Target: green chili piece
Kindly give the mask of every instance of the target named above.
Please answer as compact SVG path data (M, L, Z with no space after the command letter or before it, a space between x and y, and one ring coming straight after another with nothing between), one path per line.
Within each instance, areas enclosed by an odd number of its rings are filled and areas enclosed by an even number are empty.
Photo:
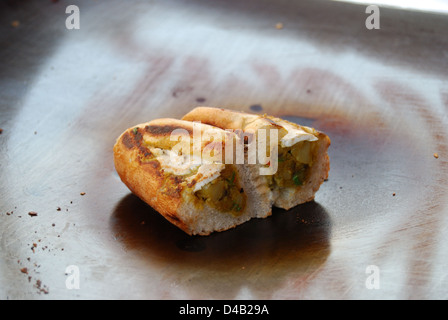
M300 186L303 185L303 181L300 179L298 174L295 174L292 179L293 179L294 183L296 186Z

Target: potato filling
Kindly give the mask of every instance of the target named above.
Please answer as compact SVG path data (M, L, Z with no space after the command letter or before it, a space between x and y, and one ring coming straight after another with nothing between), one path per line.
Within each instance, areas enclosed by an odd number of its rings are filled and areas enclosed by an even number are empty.
M246 197L244 191L240 186L236 171L230 166L226 166L221 172L220 176L206 185L200 190L195 193L197 197L212 207L222 212L226 212L231 214L234 216L238 216L242 214L246 205Z
M317 150L318 142L302 141L291 147L284 147L279 146L278 155L278 169L275 174L267 177L271 189L278 187L290 187L295 188L304 185L306 180L309 178L310 170L313 164Z
M230 166L225 166L217 178L214 178L211 182L207 183L194 193L196 199L222 212L229 213L236 217L243 213L246 206L246 195L240 185L236 171ZM141 158L142 162L147 163L156 160L161 164L164 172L165 182L160 191L170 194L171 190L178 190L179 186L182 185L182 189L188 185L193 180L200 170L201 167L192 167L191 170L179 170L183 173L179 175L174 174L171 169L161 157L157 157L152 153L148 156Z
M131 132L124 136L123 143L130 148L135 148L137 151L137 160L143 166L150 168L151 172L155 169L160 170L159 175L164 177L159 189L159 191L172 197L179 197L183 196L192 201L200 206L205 203L221 212L229 213L234 216L240 216L245 210L247 197L239 182L239 178L237 172L233 166L221 164L222 163L201 164L200 159L196 159L194 154L185 154L178 150L174 150L170 148L161 148L150 141L146 140L142 133L140 128L136 127ZM187 188L189 192L184 192Z

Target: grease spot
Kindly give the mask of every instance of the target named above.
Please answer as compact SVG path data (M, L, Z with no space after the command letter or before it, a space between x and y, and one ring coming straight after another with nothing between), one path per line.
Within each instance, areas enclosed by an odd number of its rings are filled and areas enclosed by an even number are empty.
M180 250L190 252L199 252L205 250L206 247L205 242L198 238L193 238L191 239L184 239L176 241L176 245Z
M259 112L263 110L263 107L259 104L255 104L250 106L250 110L257 112Z

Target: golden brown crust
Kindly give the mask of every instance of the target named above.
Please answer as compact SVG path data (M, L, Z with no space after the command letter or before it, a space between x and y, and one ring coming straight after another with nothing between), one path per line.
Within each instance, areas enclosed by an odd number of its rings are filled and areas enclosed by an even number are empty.
M214 126L223 129L243 130L245 131L249 129L258 129L262 126L268 126L271 124L261 116L221 108L203 107L197 107L184 116L182 119L189 121L199 121L202 123Z
M184 175L178 175L167 172L165 167L160 163L156 155L157 149L172 150L170 149L180 141L171 139L172 131L183 130L193 144L193 135L196 131L201 134L200 145L201 149L216 145L224 149L226 139L234 139L235 136L217 128L205 125L196 126L191 122L173 119L159 119L146 123L128 129L119 136L114 147L114 161L116 170L124 184L135 194L157 211L169 221L190 235L195 234L207 235L214 231L226 230L249 219L249 210L244 210L245 216L233 219L230 214L225 214L204 206L194 195L194 188L197 183L208 177L198 173L190 180ZM208 216L215 220L211 225L207 223ZM201 154L204 158L208 155Z
M139 134L134 134L133 129L128 129L118 138L114 148L114 161L116 170L124 184L135 194L161 214L168 220L183 230L188 232L188 227L180 218L177 213L180 206L183 200L180 194L180 189L171 189L167 192L162 191L165 184L165 178L157 161L151 161L143 164L140 159L141 155L147 153L147 148L143 147L141 143L142 139L139 138Z
M144 161L148 158L151 159L151 152L148 146L152 145L162 149L170 149L179 142L171 139L171 134L176 130L182 130L192 138L193 134L193 123L174 119L158 119L147 123L144 123L128 129L119 136L114 147L114 160L116 169L121 179L128 187L131 191L161 214L168 220L186 232L191 233L190 227L187 222L183 220L179 214L180 208L184 201L182 194L183 189L193 187L191 183L188 185L180 176L166 176L157 160ZM202 126L198 129L203 135L209 128L207 126ZM202 146L203 148L207 142L205 139Z

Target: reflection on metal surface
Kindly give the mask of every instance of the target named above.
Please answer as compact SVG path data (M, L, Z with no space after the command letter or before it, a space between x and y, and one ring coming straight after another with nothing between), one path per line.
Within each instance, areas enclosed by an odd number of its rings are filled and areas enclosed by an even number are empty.
M426 1L418 0L334 0L339 1L352 3L365 4L366 6L374 4L375 5L399 8L401 9L416 10L431 12L440 13L448 13L448 1L444 0L424 0Z
M190 293L194 296L208 295L217 298L237 298L242 289L256 299L273 299L273 292L284 285L292 275L305 281L311 281L317 271L325 262L330 252L329 236L331 232L331 221L325 208L314 202L306 204L287 213L281 210L276 210L270 219L257 219L227 232L217 233L207 237L191 237L174 227L134 195L127 195L117 205L111 217L110 224L115 234L119 235L118 241L128 250L136 251L149 264L154 264L162 268L169 266L174 277L172 282L188 284Z
M191 0L120 1L77 1L81 14L81 29L66 30L65 4L61 2L14 1L0 2L0 52L0 214L0 299L31 298L144 298L237 298L242 297L291 299L448 298L446 289L448 186L448 88L447 83L448 58L447 20L444 15L381 8L381 30L366 30L364 12L359 5L337 1ZM199 104L272 114L321 129L332 138L330 176L312 202L288 212L276 210L271 218L252 221L233 230L206 238L187 237L129 192L115 173L111 149L118 135L131 125L167 116L178 118ZM366 267L373 265L381 269L381 289L366 290ZM65 269L78 265L80 290L67 290ZM28 215L31 210L39 214L33 218ZM16 28L8 22L21 21Z

